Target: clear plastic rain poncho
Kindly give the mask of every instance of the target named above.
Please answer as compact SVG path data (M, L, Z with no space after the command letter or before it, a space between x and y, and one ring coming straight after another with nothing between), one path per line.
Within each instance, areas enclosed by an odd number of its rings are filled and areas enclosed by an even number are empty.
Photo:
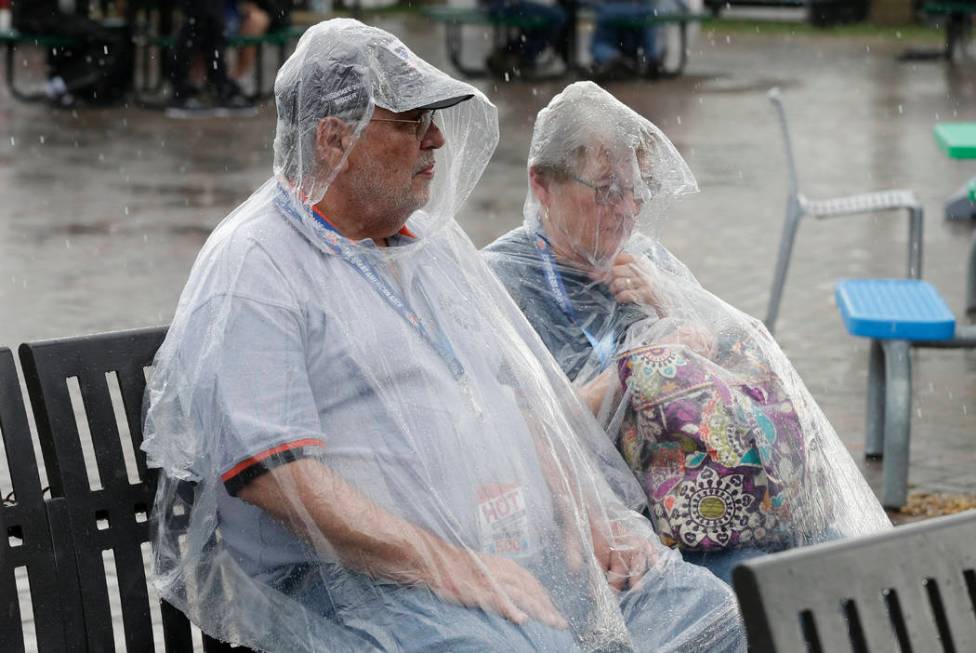
M601 422L646 492L653 524L662 540L727 578L731 561L757 554L877 530L890 525L879 504L821 410L764 326L704 289L687 268L657 240L640 232L652 232L673 198L699 190L692 173L669 139L657 128L595 84L587 82L570 85L538 114L528 159L529 187L523 225L488 246L483 255Z
M644 497L623 461L454 219L490 159L498 138L496 109L480 92L435 70L388 33L349 20L332 20L310 28L278 75L274 176L214 230L191 271L166 340L158 353L148 388L144 447L151 465L162 468L153 518L155 584L160 594L213 637L267 651L742 651L744 641L733 594L720 581L660 544L640 510Z

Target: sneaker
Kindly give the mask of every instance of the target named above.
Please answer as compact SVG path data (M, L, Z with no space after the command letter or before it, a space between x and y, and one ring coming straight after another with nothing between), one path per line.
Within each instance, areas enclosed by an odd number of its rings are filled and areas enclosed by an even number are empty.
M595 80L600 81L616 81L630 79L638 75L638 69L634 62L624 57L620 56L599 64L595 64L592 69L592 75Z
M485 61L485 67L490 74L499 78L512 77L519 76L523 63L522 59L517 53L508 51L504 49L498 49L489 54Z
M59 76L55 76L46 81L44 92L47 98L52 101L67 93L68 91L66 84L63 78Z
M192 95L174 99L167 108L165 112L166 116L172 118L183 118L208 117L216 115L214 108L201 101L198 97Z
M248 117L257 115L257 109L253 101L238 90L217 100L216 113L220 116Z
M49 105L58 109L73 109L79 107L79 103L76 97L69 92L65 92L55 97L49 99Z

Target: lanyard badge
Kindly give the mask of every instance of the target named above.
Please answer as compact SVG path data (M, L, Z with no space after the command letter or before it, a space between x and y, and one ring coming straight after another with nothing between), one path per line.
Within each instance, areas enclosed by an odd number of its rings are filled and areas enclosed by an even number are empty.
M412 310L403 297L376 269L357 249L350 241L339 233L336 228L316 213L305 207L305 214L313 219L312 223L325 246L352 266L370 285L418 334L442 359L455 377L460 380L464 375L464 369L445 333L439 333L440 338L435 338L416 312ZM279 209L297 222L304 222L302 214L298 211L284 190L279 185L275 201Z
M578 313L567 292L561 276L557 268L551 245L542 233L538 232L535 239L535 248L542 262L546 281L550 291L556 298L561 310L568 320L583 333L600 362L600 371L606 368L612 359L616 351L615 339L612 328L599 340L586 328L580 324Z

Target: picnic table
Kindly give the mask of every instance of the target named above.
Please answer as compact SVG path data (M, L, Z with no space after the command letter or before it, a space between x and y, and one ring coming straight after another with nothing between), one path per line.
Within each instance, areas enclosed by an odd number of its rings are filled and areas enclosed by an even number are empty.
M489 26L492 30L492 42L495 47L503 47L512 31L548 26L548 21L535 16L497 15L479 7L436 6L423 9L423 14L432 20L445 25L446 45L450 62L465 76L475 78L488 76L489 72L482 65L473 65L465 61L462 32L463 26ZM708 18L708 14L683 11L675 12L659 12L651 9L646 15L612 19L608 21L613 27L638 29L668 25L677 26L679 38L677 63L670 67L663 63L656 71L658 75L668 77L680 75L687 62L687 24ZM567 64L567 73L583 73L584 67L579 59L577 43L578 24L582 16L591 20L592 10L586 3L575 0L567 0L559 4L566 11L568 28L565 43L559 45Z
M946 59L951 61L955 53L971 30L970 25L973 17L976 13L976 0L949 0L947 1L931 1L924 4L922 9L923 13L929 16L944 16L946 20L945 28L946 40L942 56Z
M132 65L136 97L141 100L146 94L159 90L164 80L164 63L168 52L174 46L176 36L172 32L172 20L171 9L145 0L132 0L126 7L125 16L98 21L105 27L124 32L124 38L134 46ZM28 46L50 50L76 47L82 44L83 40L73 37L22 33L14 29L0 30L0 45L5 48L4 66L6 83L12 95L19 100L29 102L47 99L44 92L38 89L28 90L17 85L16 72L24 66L18 66L16 60L16 48ZM269 92L264 75L265 46L276 49L279 68L284 62L288 53L288 47L304 33L306 27L295 25L257 36L234 35L227 39L227 48L256 47L256 59L252 74L255 81L255 98L263 97ZM153 107L154 102L142 102Z

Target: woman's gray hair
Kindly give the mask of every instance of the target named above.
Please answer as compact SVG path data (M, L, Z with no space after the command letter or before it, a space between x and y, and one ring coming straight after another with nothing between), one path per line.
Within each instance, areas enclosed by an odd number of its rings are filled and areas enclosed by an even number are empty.
M528 167L548 177L562 179L578 174L586 159L595 153L605 151L613 155L629 152L643 152L650 144L649 133L643 126L648 122L595 84L588 82L571 85L538 114L529 151Z

